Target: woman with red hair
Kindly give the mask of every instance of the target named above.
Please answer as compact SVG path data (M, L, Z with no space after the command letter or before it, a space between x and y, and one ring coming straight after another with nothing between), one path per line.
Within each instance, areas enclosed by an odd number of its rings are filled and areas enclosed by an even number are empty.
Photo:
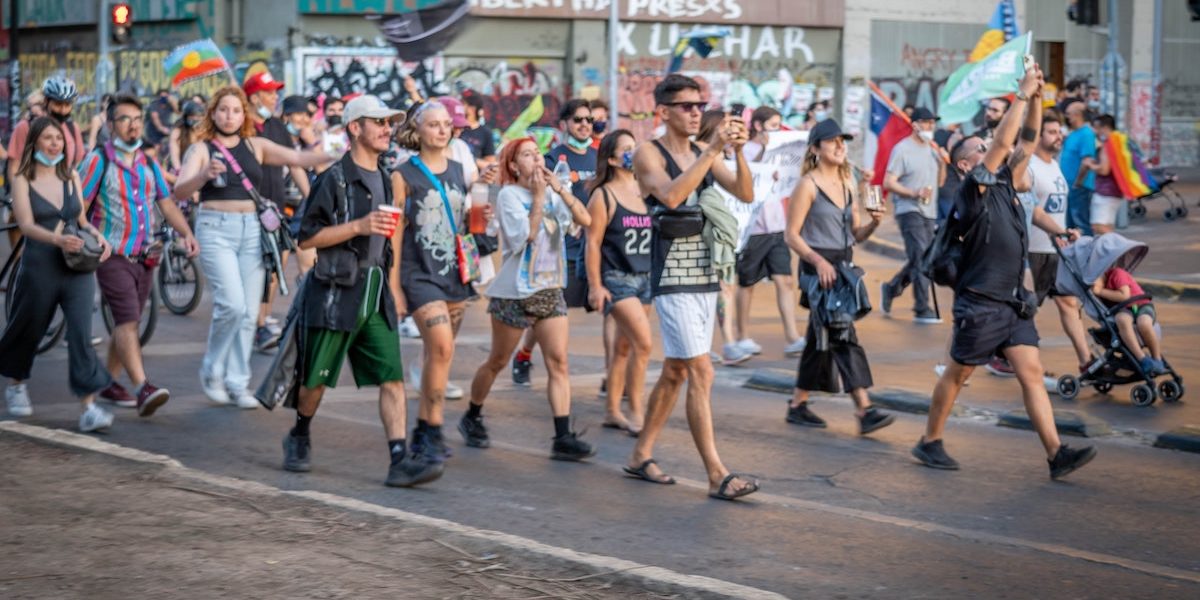
M565 231L572 223L586 227L592 221L587 209L547 168L537 143L530 138L511 141L501 152L499 165L502 188L498 194L496 210L503 250L503 263L487 292L490 299L488 311L492 318L492 343L489 358L477 371L472 383L468 411L460 421L459 428L469 447L488 447L489 440L480 409L497 375L507 367L509 359L527 328L531 328L544 357L549 379L547 392L554 419L555 433L551 455L552 459L576 461L592 456L596 451L570 429L570 388L567 357L568 323L564 292L566 267L564 251Z

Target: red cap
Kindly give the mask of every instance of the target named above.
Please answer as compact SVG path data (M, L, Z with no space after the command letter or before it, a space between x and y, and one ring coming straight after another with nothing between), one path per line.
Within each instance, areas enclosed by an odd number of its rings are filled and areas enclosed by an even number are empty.
M266 71L262 71L247 78L243 84L243 91L248 97L261 91L277 91L285 86L285 84L274 80L270 73Z

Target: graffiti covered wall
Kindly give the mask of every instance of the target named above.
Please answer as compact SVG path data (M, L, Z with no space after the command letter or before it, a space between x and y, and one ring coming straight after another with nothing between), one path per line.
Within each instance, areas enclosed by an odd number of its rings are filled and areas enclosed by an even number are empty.
M910 105L927 108L936 113L939 95L946 81L956 68L966 63L972 50L983 31L982 25L881 21L873 21L871 29L871 78L898 106Z
M731 28L732 34L724 39L707 58L700 58L689 50L680 71L700 81L705 99L715 107L728 107L733 104L743 104L750 108L766 105L779 109L788 123L796 125L802 122L805 112L812 101L833 98L840 39L840 30L793 27L739 26ZM674 44L687 28L676 23L624 23L619 33L621 61L619 75L621 126L631 129L640 139L647 139L655 127L653 89L664 75L670 61ZM586 81L585 85L604 86L603 81Z
M370 93L389 103L402 96L405 77L412 76L423 96L428 97L443 92L440 88L444 71L442 57L431 58L419 63L405 62L398 59L392 48L304 47L296 49L293 55L297 80L303 89L299 92L310 97L321 94L334 97L342 97L352 93Z
M446 57L446 83L447 90L459 95L469 90L483 97L487 122L493 129L506 130L537 95L542 95L545 110L541 119L533 124L539 126L556 127L558 114L564 100L564 94L562 74L563 62L557 59L545 59Z

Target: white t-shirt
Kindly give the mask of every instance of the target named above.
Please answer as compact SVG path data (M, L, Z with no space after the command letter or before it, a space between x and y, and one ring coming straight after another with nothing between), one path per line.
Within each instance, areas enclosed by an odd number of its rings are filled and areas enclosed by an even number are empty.
M472 152L469 145L463 140L459 138L453 138L450 142L450 148L452 155L452 159L462 164L465 182L469 189L479 177L479 171Z
M1052 158L1048 163L1035 155L1031 157L1028 169L1032 182L1032 191L1037 199L1037 205L1061 227L1065 228L1069 187L1063 175L1058 161ZM1048 234L1038 227L1031 227L1029 234L1029 252L1034 253L1055 253L1054 245Z
M539 290L563 286L565 267L563 250L565 229L572 219L571 212L561 197L550 189L546 191L542 228L532 242L528 240L530 233L529 213L533 195L527 189L518 185L506 185L498 192L496 209L499 225L503 262L486 294L494 298L524 299ZM532 262L526 260L526 246L531 244L533 249L529 257Z

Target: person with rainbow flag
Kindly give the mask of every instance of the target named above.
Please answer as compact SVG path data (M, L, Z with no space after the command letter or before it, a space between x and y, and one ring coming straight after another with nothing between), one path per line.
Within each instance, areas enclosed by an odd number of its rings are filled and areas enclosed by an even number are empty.
M1106 114L1093 118L1092 127L1095 132L1098 144L1098 158L1084 159L1083 168L1095 173L1095 189L1090 208L1090 217L1092 232L1097 236L1113 231L1119 214L1127 200L1144 194L1135 195L1140 191L1128 183L1139 175L1133 165L1132 157L1127 140L1123 133L1116 131L1116 123L1113 115Z

